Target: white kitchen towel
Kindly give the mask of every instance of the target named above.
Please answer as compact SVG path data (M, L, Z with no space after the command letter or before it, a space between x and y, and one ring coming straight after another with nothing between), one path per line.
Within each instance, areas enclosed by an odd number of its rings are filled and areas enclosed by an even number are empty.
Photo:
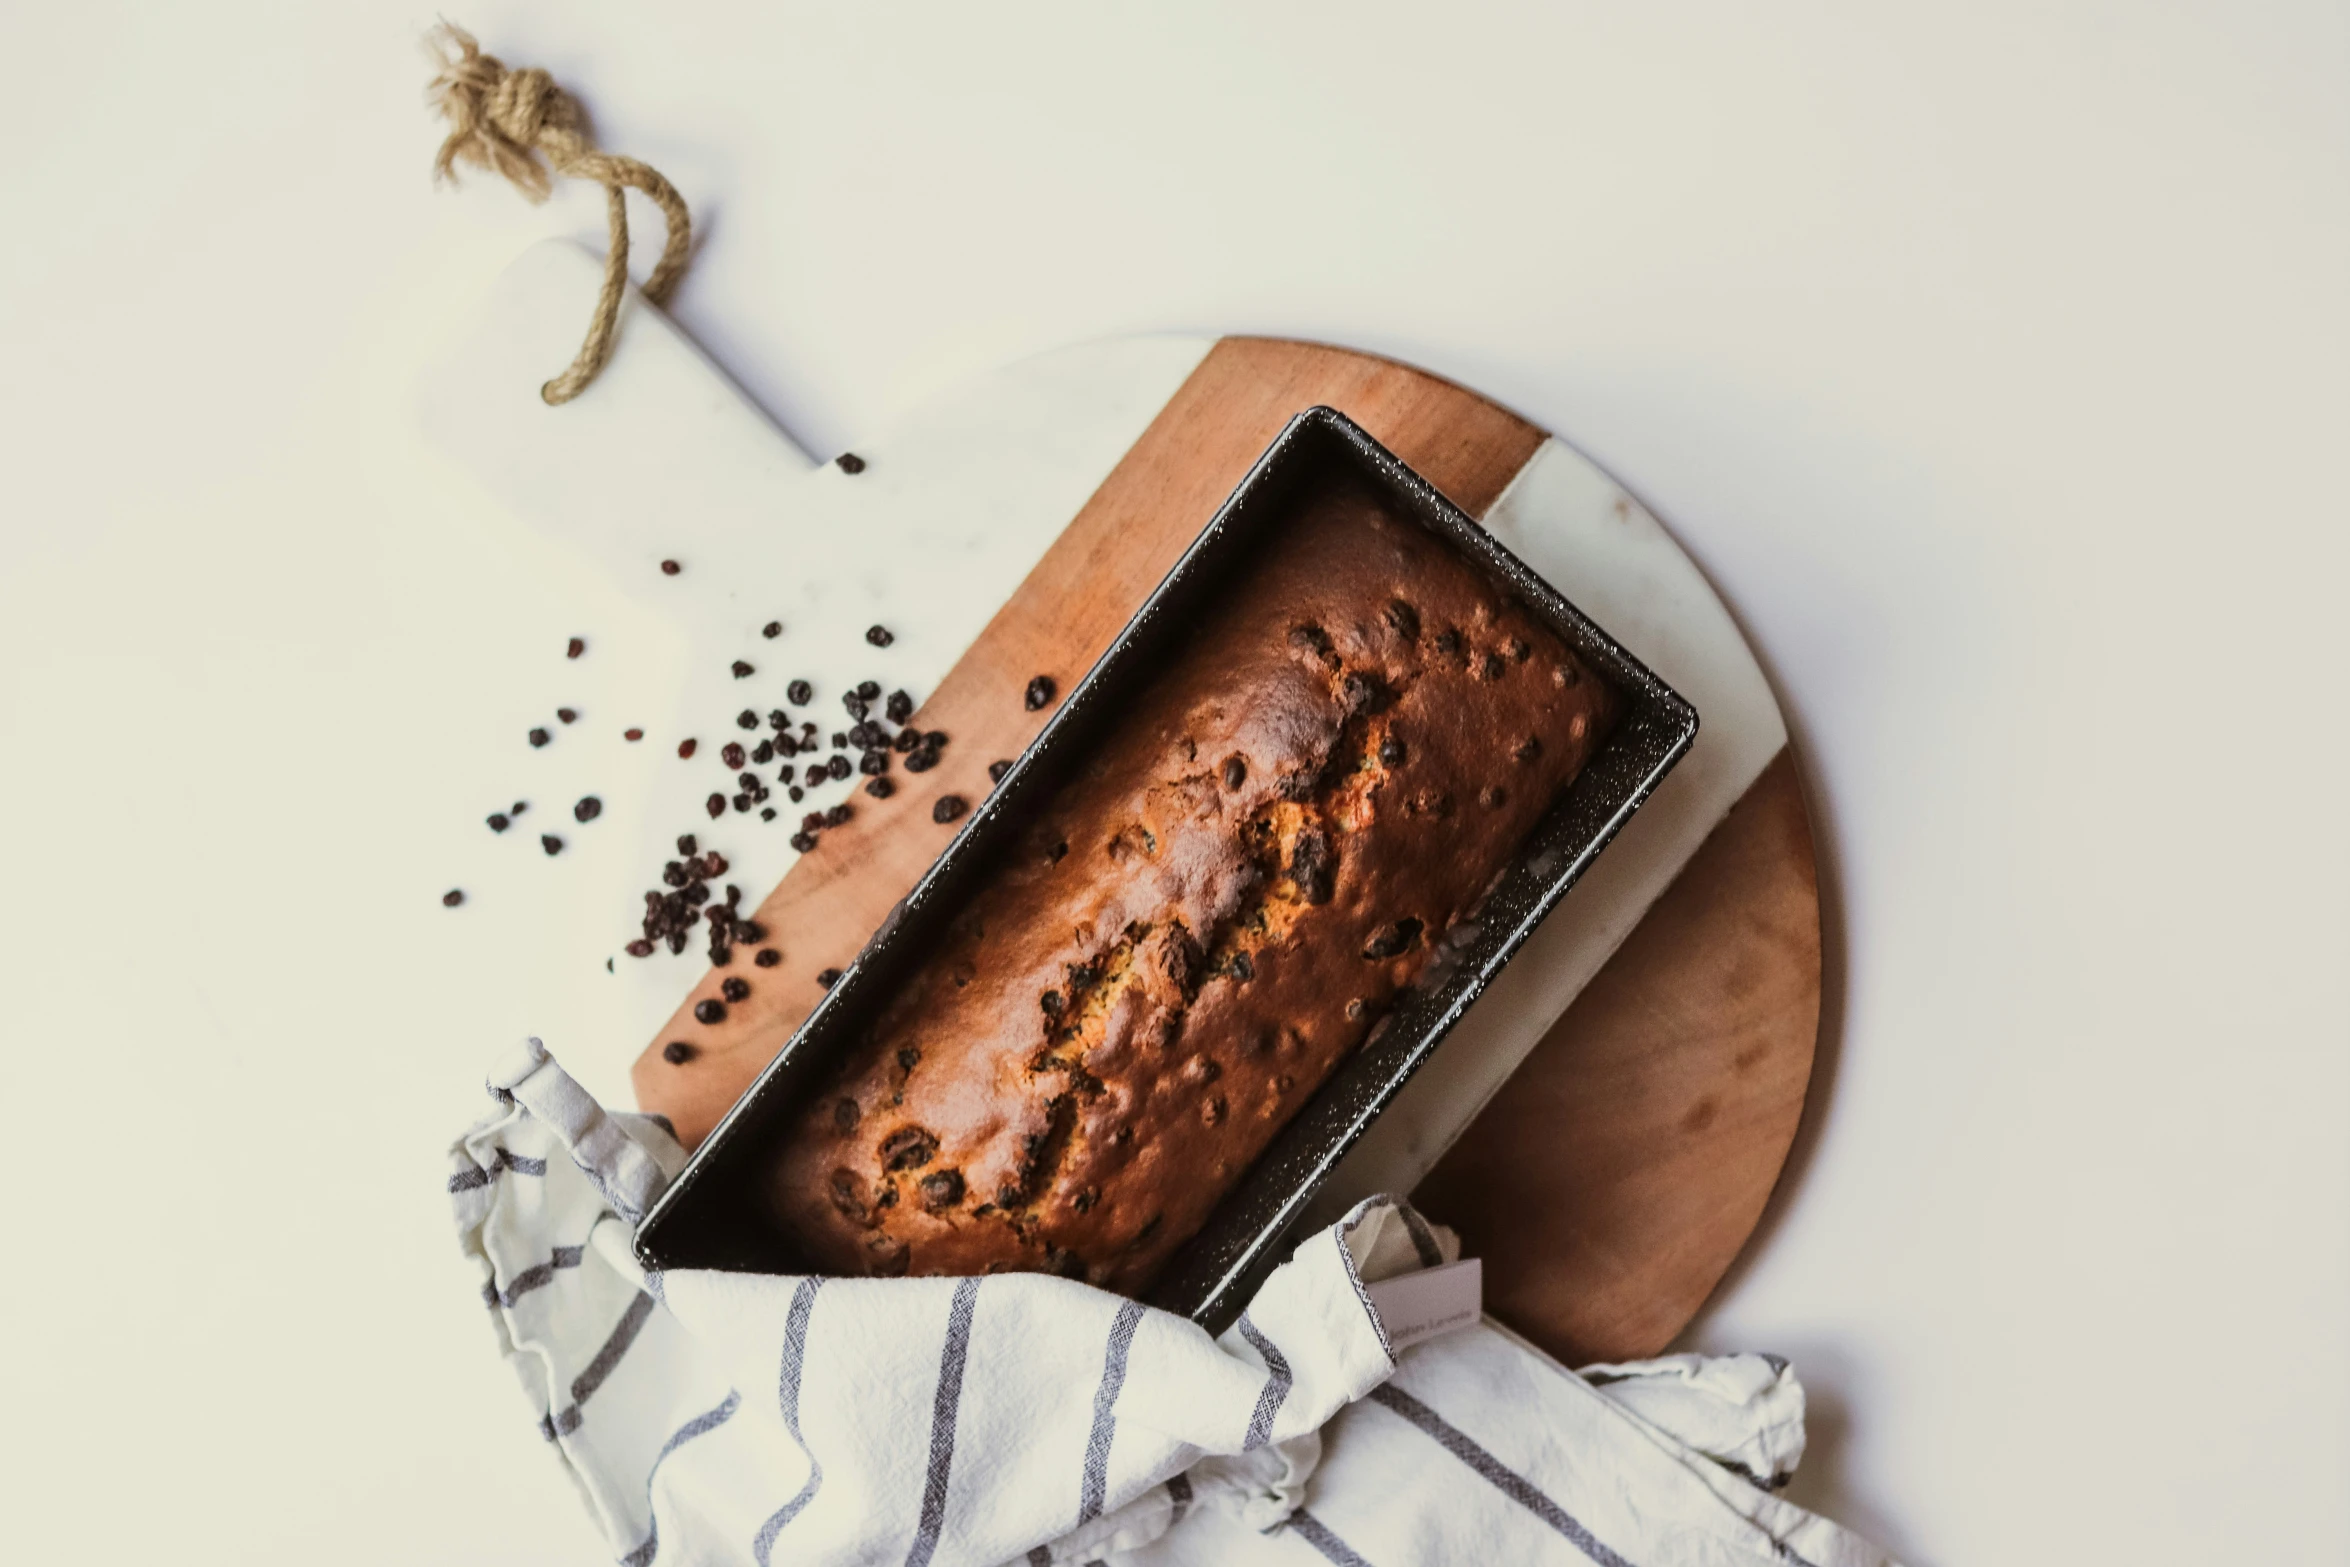
M1454 1257L1456 1242L1397 1200L1375 1199L1299 1246L1224 1336L1087 1286L1041 1275L882 1280L641 1271L629 1245L636 1224L685 1158L657 1118L605 1112L533 1039L500 1063L487 1084L499 1108L455 1145L449 1191L503 1351L621 1563L654 1563L1158 1564L1556 1562L1890 1567L1880 1551L1773 1495L1801 1454L1801 1390L1786 1363L1759 1356L1683 1357L1572 1374L1488 1321L1393 1355L1365 1286Z

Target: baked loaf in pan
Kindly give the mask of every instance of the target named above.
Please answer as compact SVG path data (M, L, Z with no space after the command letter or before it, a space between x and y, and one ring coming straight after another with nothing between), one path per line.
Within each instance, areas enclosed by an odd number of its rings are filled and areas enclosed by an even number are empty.
M1606 734L1616 701L1563 643L1444 544L1350 478L1320 485L1276 523L1224 605L1207 617L952 925L947 939L782 1142L767 1179L772 1214L821 1270L845 1274L958 1274L1042 1269L1139 1295L1268 1143L1430 963L1448 929L1469 916Z

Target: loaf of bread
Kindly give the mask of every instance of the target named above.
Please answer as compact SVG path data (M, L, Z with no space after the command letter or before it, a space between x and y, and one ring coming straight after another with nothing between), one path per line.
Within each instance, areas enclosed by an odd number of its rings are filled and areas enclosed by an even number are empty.
M1266 1146L1430 962L1444 932L1471 913L1602 738L1615 711L1611 693L1560 641L1441 541L1387 508L1368 486L1326 485L1280 520L1224 604L1207 616L953 926L948 938L779 1148L766 1191L773 1215L823 1272L892 1275L1047 1270L1139 1295Z

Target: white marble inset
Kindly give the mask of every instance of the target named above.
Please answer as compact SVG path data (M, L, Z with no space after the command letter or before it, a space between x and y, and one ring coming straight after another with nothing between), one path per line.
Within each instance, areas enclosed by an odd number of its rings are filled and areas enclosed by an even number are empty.
M808 677L820 692L809 714L826 730L845 726L840 691L867 675L922 697L943 676L1211 346L1207 338L1150 338L1081 345L1004 368L932 403L858 451L870 466L856 477L809 461L667 319L632 296L613 363L580 400L548 409L536 388L571 353L601 272L598 260L560 241L526 252L421 391L428 436L527 523L590 558L643 614L577 673L617 682L605 704L648 729L650 744L594 754L609 814L568 881L513 873L498 888L501 907L577 942L586 995L548 999L562 1055L597 1093L625 1100L627 1067L701 969L698 955L602 964L632 932L633 909L681 830L726 854L748 903L764 895L795 858L784 841L799 811L776 792L777 823L731 813L710 823L701 801L726 778L707 754L737 734L732 715L782 705L784 681ZM1696 746L1341 1168L1325 1208L1377 1189L1408 1190L1531 1049L1786 738L1776 704L1740 633L1702 576L1653 518L1590 462L1554 439L1539 449L1486 519L1498 536L1694 702L1702 718ZM868 648L861 634L880 621L898 636L887 651ZM675 760L675 738L691 733L705 749L692 764ZM564 734L538 765L563 767ZM736 657L758 666L745 681L727 673ZM772 618L787 629L772 643L758 629ZM676 578L658 572L665 556L685 564Z

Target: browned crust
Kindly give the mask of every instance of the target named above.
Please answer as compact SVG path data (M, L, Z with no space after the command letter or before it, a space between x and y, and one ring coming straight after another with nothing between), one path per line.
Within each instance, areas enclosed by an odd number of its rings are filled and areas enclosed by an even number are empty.
M1130 1292L1141 1290L1269 1141L1429 963L1443 936L1467 915L1604 733L1613 700L1554 636L1443 545L1351 481L1307 501L1072 785L780 1153L768 1195L776 1215L827 1271L950 1273L1046 1268Z

